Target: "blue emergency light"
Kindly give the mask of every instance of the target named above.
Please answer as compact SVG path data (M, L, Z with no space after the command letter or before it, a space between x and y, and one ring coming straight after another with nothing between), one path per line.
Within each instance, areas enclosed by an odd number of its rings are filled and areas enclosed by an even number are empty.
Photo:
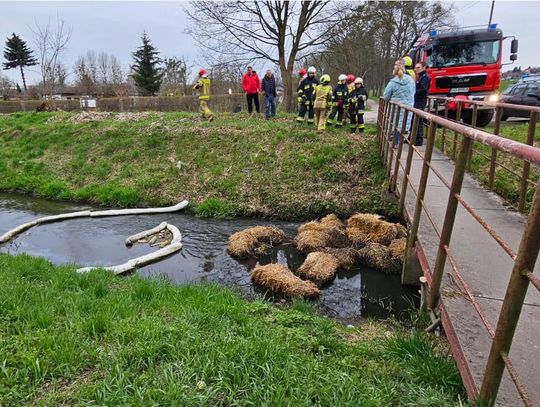
M436 30L431 30L430 32L430 36L436 36L438 35L438 31Z
M492 30L496 30L497 28L497 23L493 23L488 25L488 29Z

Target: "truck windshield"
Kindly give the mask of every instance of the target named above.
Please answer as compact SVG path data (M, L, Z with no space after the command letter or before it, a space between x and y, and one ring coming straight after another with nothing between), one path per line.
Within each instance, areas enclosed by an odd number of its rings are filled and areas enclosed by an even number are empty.
M448 42L442 43L436 43L428 52L428 62L429 66L437 68L455 66L479 64L483 65L496 63L499 59L500 47L500 40L493 40L491 41L459 42L455 43Z

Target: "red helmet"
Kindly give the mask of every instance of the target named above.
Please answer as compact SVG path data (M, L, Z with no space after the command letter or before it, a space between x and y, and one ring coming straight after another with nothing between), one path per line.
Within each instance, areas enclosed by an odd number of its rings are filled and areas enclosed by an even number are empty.
M198 74L200 75L198 76L202 76L207 74L207 71L205 69L201 69Z
M350 82L354 82L355 78L355 76L351 74L347 75L347 81Z
M307 72L305 68L301 68L298 72L299 77L300 76L302 76L306 75Z

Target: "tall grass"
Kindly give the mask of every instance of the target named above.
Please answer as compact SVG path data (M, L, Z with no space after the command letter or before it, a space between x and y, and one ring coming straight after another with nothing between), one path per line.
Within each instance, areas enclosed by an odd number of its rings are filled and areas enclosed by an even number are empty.
M165 281L150 281L134 276L122 280L101 270L79 276L70 266L55 267L45 260L22 255L16 257L0 254L0 397L1 405L81 405L270 406L453 406L464 397L458 374L452 360L439 351L441 343L420 333L410 333L396 325L387 325L371 321L351 329L316 314L312 304L301 301L279 308L263 301L246 302L231 290L211 285L174 286Z
M126 122L117 120L114 114L102 121L76 122L72 113L16 113L0 116L0 172L0 190L21 192L49 198L82 201L109 206L131 207L141 205L165 205L188 199L199 216L263 215L291 219L304 219L335 211L344 217L360 210L388 213L396 209L379 198L382 169L374 141L375 127L368 125L364 136L350 136L346 129L329 128L325 133L318 134L312 125L298 126L292 116L281 116L271 122L241 114L219 114L212 123L201 121L197 115L184 113L150 114L140 120Z

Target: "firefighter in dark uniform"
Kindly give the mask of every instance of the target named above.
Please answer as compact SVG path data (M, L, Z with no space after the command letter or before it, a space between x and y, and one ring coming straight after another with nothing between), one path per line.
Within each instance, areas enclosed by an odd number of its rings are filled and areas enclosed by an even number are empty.
M314 90L317 85L319 85L319 81L315 77L316 69L313 67L309 67L307 71L307 75L300 83L297 90L298 94L299 109L299 113L297 119L298 122L304 122L306 113L308 114L307 123L314 123Z
M338 127L343 127L343 122L345 107L347 103L348 89L346 82L347 77L345 74L341 74L338 78L338 84L335 88L333 92L333 105L332 110L327 121L327 124L334 124ZM335 119L337 114L337 120Z
M357 128L360 133L364 133L364 117L366 102L368 98L368 94L367 89L363 85L363 81L361 77L357 77L354 82L355 89L348 95L348 109L350 121L350 129L351 133L355 133Z

